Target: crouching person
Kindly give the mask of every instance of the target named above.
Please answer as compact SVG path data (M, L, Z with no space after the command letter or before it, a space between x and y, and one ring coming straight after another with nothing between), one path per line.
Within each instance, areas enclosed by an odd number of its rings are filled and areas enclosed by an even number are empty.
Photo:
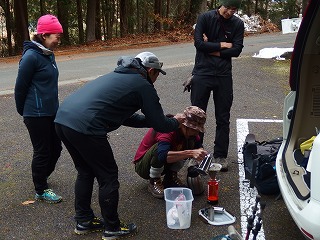
M145 135L138 148L134 158L135 170L140 177L149 180L148 191L156 198L164 198L164 189L170 187L186 187L178 177L178 172L183 166L186 159L192 158L198 161L203 160L208 153L203 149L199 134L200 132L204 133L204 126L206 119L206 113L201 109L195 106L191 106L184 109L185 120L178 130L168 133L156 132L152 127ZM163 181L160 177L164 174Z

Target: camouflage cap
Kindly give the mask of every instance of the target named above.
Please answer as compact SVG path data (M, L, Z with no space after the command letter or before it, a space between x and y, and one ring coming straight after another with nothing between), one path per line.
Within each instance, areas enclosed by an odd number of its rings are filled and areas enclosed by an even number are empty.
M189 106L184 110L184 114L186 118L185 122L181 123L184 125L189 128L191 128L199 131L203 133L204 131L204 125L206 121L206 114L201 108L194 106Z

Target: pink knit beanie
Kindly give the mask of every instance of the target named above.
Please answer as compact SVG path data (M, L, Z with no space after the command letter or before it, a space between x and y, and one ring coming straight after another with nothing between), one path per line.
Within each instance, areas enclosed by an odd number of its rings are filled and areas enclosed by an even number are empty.
M52 15L48 14L43 16L42 16L38 19L37 28L37 34L54 33L63 33L63 29L62 26L56 17Z

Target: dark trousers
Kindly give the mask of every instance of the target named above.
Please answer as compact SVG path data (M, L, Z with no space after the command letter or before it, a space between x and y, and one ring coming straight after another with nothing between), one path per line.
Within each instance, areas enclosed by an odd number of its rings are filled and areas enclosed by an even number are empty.
M33 147L33 158L31 166L32 168L32 176L36 192L39 194L42 194L44 190L48 188L47 178L54 170L57 162L62 150L61 142L55 131L54 120L55 116L51 117L24 117L24 122L28 130Z
M107 229L113 229L118 227L120 223L117 210L118 209L119 193L118 168L110 145L106 136L85 135L59 124L56 124L56 130L58 135L66 147L72 158L76 169L78 173L75 185L75 209L76 211L75 220L81 222L90 220L95 216L91 207L91 202L94 180L96 177L99 187L99 203L101 210L101 214L104 220Z
M230 121L230 112L233 100L233 83L232 76L223 77L205 76L200 76L194 75L192 80L191 97L191 101L192 105L197 106L207 112L207 107L211 92L212 92L213 96L215 117L216 119L216 129L214 145L214 157L227 157L229 145ZM203 140L203 134L202 136L202 142Z

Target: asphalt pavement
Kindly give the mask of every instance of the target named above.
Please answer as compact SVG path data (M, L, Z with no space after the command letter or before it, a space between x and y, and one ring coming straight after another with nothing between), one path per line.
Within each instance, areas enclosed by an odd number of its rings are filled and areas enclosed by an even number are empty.
M64 149L58 162L56 170L49 178L49 184L51 188L63 197L63 202L58 204L50 204L38 202L23 205L24 201L33 200L34 192L31 176L31 164L32 150L29 136L20 116L16 112L13 94L1 95L0 106L1 111L0 126L1 137L0 152L0 191L1 195L0 208L0 240L18 239L23 240L58 239L82 240L93 239L101 239L101 233L94 233L83 236L75 235L73 231L75 224L73 219L74 213L74 184L76 176L76 172L68 152ZM238 160L239 148L237 140L237 119L282 119L282 110L284 97L288 92L289 61L278 61L270 59L258 59L244 54L233 61L234 84L234 102L231 115L231 138L228 158L230 162L229 172L217 174L220 179L219 205L223 207L237 219L233 225L240 231L248 216L243 215L241 208L245 208L244 212L250 213L251 202L257 196L254 190L247 188L249 199L242 199L239 189L239 169L244 167ZM165 201L153 198L147 190L147 181L140 178L134 171L134 166L132 162L136 150L147 129L137 129L122 127L110 134L110 140L119 168L120 194L119 211L120 218L128 222L134 222L138 227L138 233L129 239L138 240L180 239L185 240L210 240L215 236L227 233L227 225L219 226L213 226L202 222L198 216L198 211L208 206L206 202L206 193L199 196L195 196L192 205L192 215L190 228L182 230L172 230L167 227L166 218ZM278 199L274 196L262 196L262 201L266 202L266 207L263 218L263 234L256 239L277 240L299 240L303 238L290 216L282 199ZM183 93L182 83L190 74L192 69L191 65L167 68L167 75L159 77L155 85L161 100L165 113L173 113L181 112L186 106L190 105L189 93ZM252 122L249 126L250 132L255 133L258 139L264 140L282 135L282 127L280 123L259 123ZM215 126L212 99L210 101L204 146L208 151L212 151ZM86 82L78 82L61 86L59 90L61 101ZM97 216L100 216L97 193L98 187L96 182L92 200L92 206ZM186 166L180 173L181 179L186 180ZM209 177L203 177L204 185ZM87 66L77 66L83 68Z

